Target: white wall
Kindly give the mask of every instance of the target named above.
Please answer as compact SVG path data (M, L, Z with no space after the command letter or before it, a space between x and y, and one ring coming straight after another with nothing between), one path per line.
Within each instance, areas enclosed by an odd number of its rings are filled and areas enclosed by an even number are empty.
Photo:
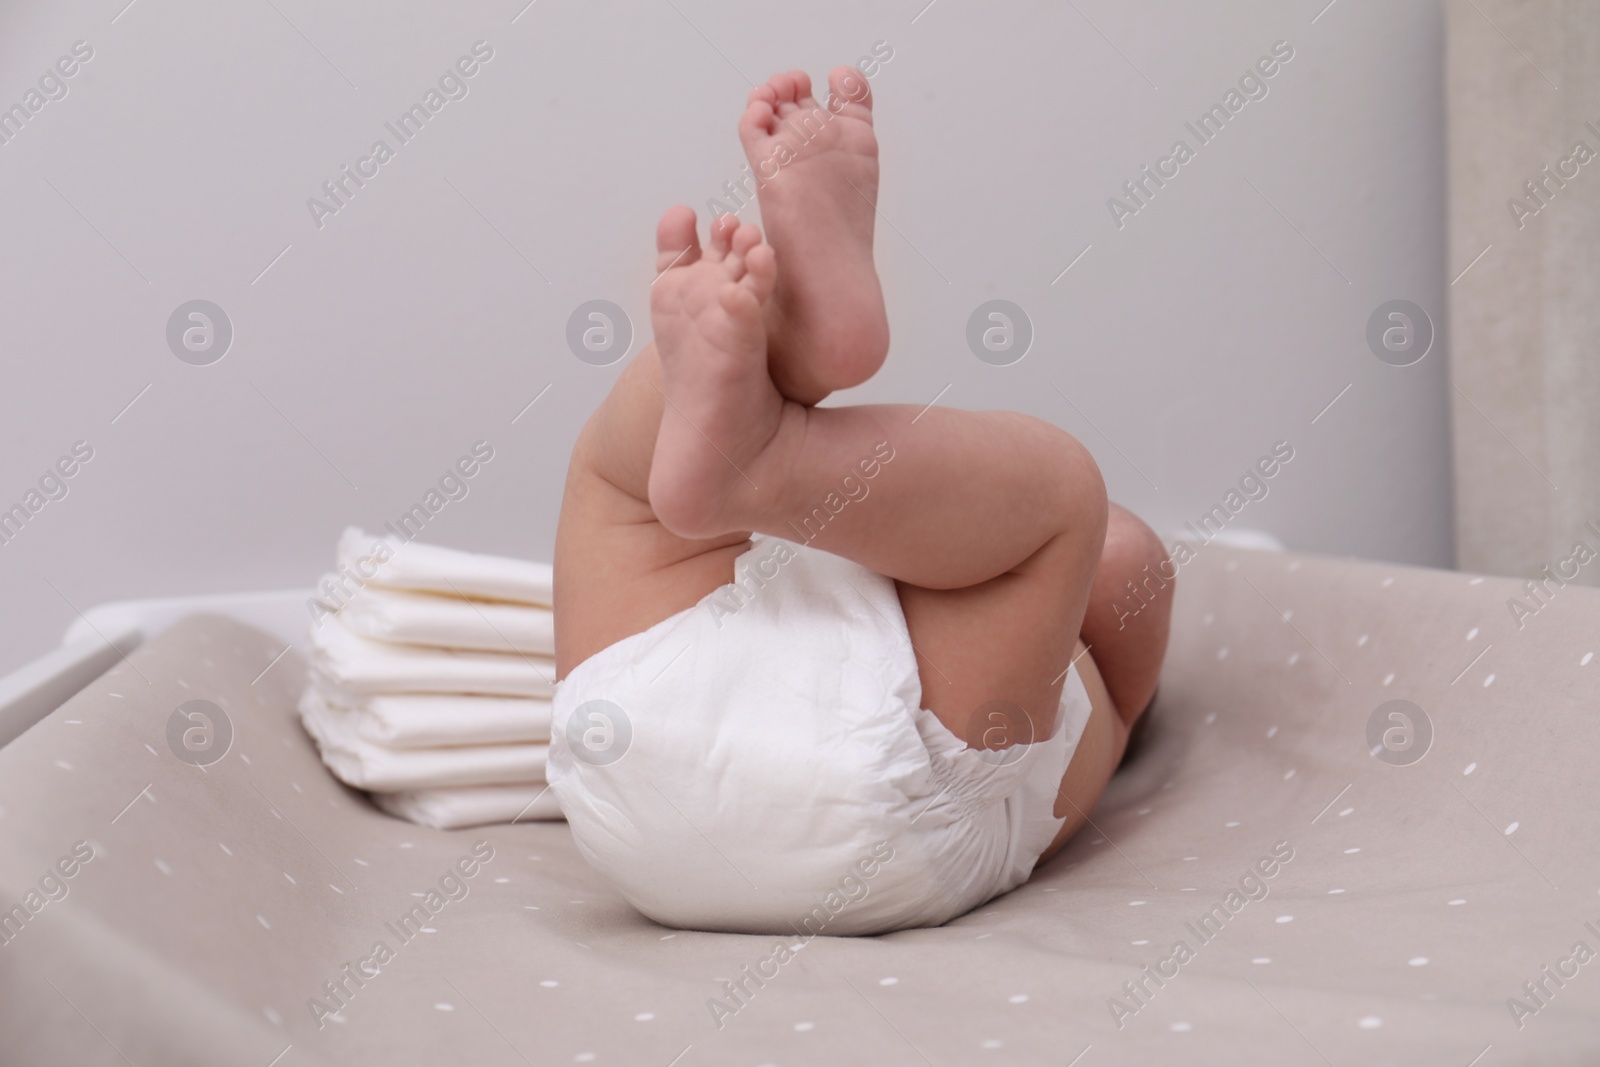
M417 501L475 440L491 441L496 457L429 525L429 538L461 547L549 558L569 443L619 370L581 364L563 341L568 313L589 298L620 302L645 338L653 220L671 202L703 203L743 163L733 128L752 78L797 65L817 76L886 40L895 56L874 78L885 171L878 245L895 337L888 368L848 398L928 402L1026 410L1069 428L1096 452L1115 497L1168 531L1208 509L1278 439L1292 442L1296 457L1234 522L1271 531L1294 548L1448 566L1451 556L1444 338L1412 368L1380 364L1363 340L1370 311L1397 296L1424 306L1442 331L1446 281L1439 15L1432 0L1306 0L977 4L976 0L816 3L793 8L707 0L537 0L458 3L150 0L0 6L0 106L10 106L79 39L95 54L0 152L1 506L9 506L80 439L95 455L0 553L0 670L52 646L78 609L110 599L304 585L323 569L344 524L380 525ZM495 50L469 87L319 230L305 201L375 139L478 39ZM1120 231L1105 203L1281 39L1295 58ZM1030 354L1009 368L981 364L964 344L967 315L994 296L1021 304L1037 330ZM237 332L226 358L203 368L179 362L164 340L168 315L195 297L219 303Z

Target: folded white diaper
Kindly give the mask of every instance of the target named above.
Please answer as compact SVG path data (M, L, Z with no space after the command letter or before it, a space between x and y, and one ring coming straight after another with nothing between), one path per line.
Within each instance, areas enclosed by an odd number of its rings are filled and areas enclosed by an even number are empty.
M556 797L546 784L527 785L487 785L374 794L373 801L384 811L418 824L442 830L496 823L560 820L562 816Z
M643 913L667 925L754 933L859 935L943 923L1022 883L1062 825L1053 811L1059 785L1089 717L1089 698L1075 669L1066 680L1055 732L1047 738L990 753L970 749L921 706L921 684L893 582L841 557L763 537L735 563L736 581L650 629L600 651L559 683L554 700L549 777L582 853Z
M325 693L348 702L359 696L378 693L471 693L548 698L553 692L555 669L553 658L506 653L466 652L418 647L371 640L352 631L336 616L322 618L312 631L314 681Z
M430 593L411 592L369 585L356 592L339 611L339 618L355 633L375 640L452 649L554 655L554 613L548 608L516 604L467 600Z
M411 541L406 543L391 535L380 537L351 526L342 533L338 548L338 564L343 571L379 585L465 597L552 606L553 572L551 564L463 551ZM379 540L388 546L389 559L379 560L373 548Z
M330 699L314 684L304 690L300 706L318 715L340 713L359 736L380 746L401 749L550 741L551 704L547 699L445 694L383 694L358 697L348 704ZM327 712L316 705L329 705Z
M322 610L313 613L311 669L300 702L301 719L330 771L347 784L370 791L379 808L422 825L444 828L561 817L558 801L545 783L555 671L551 565L543 563L463 552L389 536L373 537L352 526L340 535L336 571L317 583Z
M381 791L426 789L472 785L545 782L549 744L508 744L409 749L394 749L378 745L360 735L346 714L318 699L310 688L302 697L300 708L303 725L317 743L325 765L342 781L357 788Z

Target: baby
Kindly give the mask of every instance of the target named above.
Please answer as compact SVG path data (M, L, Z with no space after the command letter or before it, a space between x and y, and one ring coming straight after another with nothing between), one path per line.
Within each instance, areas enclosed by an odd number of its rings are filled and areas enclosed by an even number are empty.
M633 359L578 437L569 468L555 554L557 683L550 777L581 851L641 911L666 925L763 933L864 934L944 922L1023 882L1087 821L1156 687L1167 638L1171 584L1133 618L1118 608L1137 576L1167 559L1158 537L1108 498L1091 454L1062 429L1023 414L902 405L818 406L831 393L869 380L887 357L889 330L872 251L879 162L869 86L855 68L832 71L827 103L817 103L804 72L781 73L752 91L737 130L758 179L762 231L730 214L714 219L702 246L693 209L674 206L660 218L651 308L654 342Z

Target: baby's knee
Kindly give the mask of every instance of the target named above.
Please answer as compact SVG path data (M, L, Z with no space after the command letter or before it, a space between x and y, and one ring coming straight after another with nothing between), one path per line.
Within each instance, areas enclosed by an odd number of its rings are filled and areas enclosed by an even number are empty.
M1175 577L1175 569L1172 565L1167 547L1149 525L1122 506L1112 503L1109 508L1104 557L1117 565L1118 569L1139 572L1148 569L1162 574L1170 586Z
M1075 535L1092 537L1097 545L1106 528L1109 504L1104 479L1097 462L1088 448L1072 434L1046 421L1020 414L1016 416L1032 425L1042 438L1048 464L1040 473L1041 496L1059 499L1065 515L1065 526Z
M1170 614L1177 573L1177 568L1160 538L1147 524L1121 506L1111 503L1097 582L1112 591L1113 597L1124 598L1131 589L1138 599L1140 611L1150 610L1163 619Z

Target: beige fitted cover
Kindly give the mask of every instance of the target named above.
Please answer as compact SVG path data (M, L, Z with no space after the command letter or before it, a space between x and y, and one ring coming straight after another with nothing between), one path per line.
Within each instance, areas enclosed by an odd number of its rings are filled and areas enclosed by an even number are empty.
M855 940L820 937L774 964L774 938L668 931L636 915L582 862L561 822L436 833L386 817L325 773L294 715L304 666L289 655L257 679L279 650L267 636L214 617L195 617L160 637L0 752L0 908L17 903L81 840L96 852L0 949L0 1059L12 1065L558 1064L1127 1064L1539 1065L1600 1063L1600 961L1574 962L1576 942L1600 952L1600 659L1600 593L1563 588L1519 629L1506 605L1516 585L1460 574L1208 547L1180 575L1172 652L1149 730L1081 835L1026 886L944 927ZM172 709L194 698L226 708L236 733L227 755L204 769L179 761L166 742ZM1367 720L1389 699L1413 700L1433 723L1432 749L1419 762L1395 766L1368 753ZM494 852L407 942L392 929L481 840ZM1266 897L1227 911L1227 892L1281 841L1294 858L1274 868ZM315 1003L344 965L366 959L376 970L319 1029ZM1173 975L1135 1002L1123 991L1147 963ZM1215 904L1224 908L1204 941L1192 929ZM1542 980L1550 996L1531 1001L1523 983ZM1577 968L1559 987L1540 970ZM1160 965L1180 939L1191 958ZM379 940L392 957L370 963Z

